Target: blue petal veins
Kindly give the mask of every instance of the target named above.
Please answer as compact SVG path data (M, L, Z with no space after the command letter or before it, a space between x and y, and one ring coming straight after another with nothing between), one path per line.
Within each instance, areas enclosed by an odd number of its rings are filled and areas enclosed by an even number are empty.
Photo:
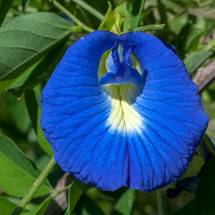
M103 190L115 190L124 186L134 189L150 191L168 184L174 181L184 173L207 126L208 118L202 106L197 87L191 80L182 61L171 47L152 35L140 32L131 32L118 36L110 32L102 31L95 31L82 38L70 47L57 67L45 87L42 94L42 114L41 123L46 137L52 146L54 151L56 161L62 169L84 182L95 186ZM106 60L106 71L99 77L99 65L102 58L107 51L111 52ZM136 58L139 68L135 65L132 56Z

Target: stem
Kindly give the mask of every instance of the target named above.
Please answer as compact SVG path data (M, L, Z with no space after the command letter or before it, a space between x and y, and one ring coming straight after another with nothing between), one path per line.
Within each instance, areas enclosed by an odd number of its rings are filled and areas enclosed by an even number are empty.
M167 16L166 9L163 3L163 0L157 0L158 9L160 17L160 22L163 23L167 23Z
M83 194L86 190L88 186L84 184L83 184L77 180L74 180L70 186L68 193L68 206L66 215L70 215L74 214L72 213L76 205Z
M91 14L97 18L101 21L103 21L104 17L102 14L92 7L85 2L81 0L71 0L74 2L79 5Z
M136 24L138 25L136 26L138 26L141 20L141 16L144 9L144 6L145 0L142 0L140 6L140 8L138 14L138 20Z
M158 211L158 215L164 215L163 207L162 200L162 195L159 189L158 191L157 189L156 194L157 203Z
M165 24L156 24L154 25L148 25L142 26L132 29L132 31L151 31L154 30L152 31L156 30L160 30L164 28L165 26Z
M54 198L61 194L63 192L67 191L70 187L71 185L70 184L61 189L52 191L50 194L50 198Z
M215 60L211 62L206 66L198 70L193 79L194 83L196 83L198 85L200 93L202 93L202 92L206 87L207 89L207 86L215 80Z
M33 196L38 189L47 177L51 170L54 166L55 165L55 161L54 158L51 158L49 162L45 168L38 177L35 181L30 189L26 195L21 201L19 205L19 208L21 208L21 210L25 208L28 203L30 202L33 197Z
M57 8L63 13L72 19L76 24L80 26L85 30L88 32L90 32L94 31L94 30L86 25L77 18L68 10L58 2L55 0L53 0L53 3L56 8Z

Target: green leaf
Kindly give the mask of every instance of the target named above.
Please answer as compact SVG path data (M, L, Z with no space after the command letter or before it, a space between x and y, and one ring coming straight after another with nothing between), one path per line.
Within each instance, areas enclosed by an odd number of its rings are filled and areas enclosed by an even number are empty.
M77 208L75 212L76 215L105 215L105 214L102 209L98 206L98 202L86 195L83 195L80 202L79 203Z
M0 211L2 215L11 215L12 211L16 208L16 204L10 201L6 198L2 196L0 196Z
M47 140L46 140L43 130L42 130L40 121L41 117L41 110L42 109L38 108L37 126L37 130L38 142L41 148L51 157L53 156L53 152L51 146Z
M13 80L8 80L0 81L0 93L1 93L7 89L8 89L10 85L11 85L14 80L12 79Z
M32 185L40 173L40 172L33 167L31 162L28 159L11 140L5 137L1 136L0 137L0 170L1 168L0 175L0 187L6 192L11 195L18 196L23 196L29 189ZM50 192L52 189L51 185L49 184L47 180L45 182L38 190L35 194L35 197L41 196L46 194Z
M196 197L195 202L197 206L197 210L201 213L199 214L214 214L215 208L214 200L215 192L215 182L214 184L215 178L215 173L214 169L215 165L215 157L212 157L209 161L204 171L204 173L200 182L200 184L198 188L196 193Z
M17 17L11 20L11 21L0 28L0 78L10 79L16 76L21 72L25 71L25 69L37 61L40 57L44 55L70 34L69 30L70 26L66 21L57 15L52 13L44 12L37 12L39 13L34 13Z
M37 102L35 94L33 90L29 90L25 92L25 100L29 116L31 120L32 125L36 133L37 129L37 115L38 109Z
M43 150L45 152L51 157L53 156L53 152L51 146L47 140L46 139L43 130L42 131L40 120L41 122L41 112L40 101L41 91L40 89L34 90L36 91L32 90L26 91L25 98L26 103L29 115L34 129L37 135L38 139L38 143Z
M209 135L205 134L203 138L203 142L205 143L207 148L209 152L215 156L215 140L211 137Z
M0 93L7 90L17 88L22 86L28 78L31 73L34 69L37 64L35 64L33 65L17 77L12 79L4 80L0 80Z
M99 29L102 30L107 30L117 34L128 31L131 27L131 21L132 17L127 8L127 4L125 3L118 6L113 10L110 2L108 2L109 7L104 19L104 21L100 24Z
M161 23L166 23L167 19L167 13L165 5L164 6L163 0L155 0L157 1L157 5L160 18Z
M215 182L214 184L215 178L215 173L214 169L215 165L215 157L211 157L211 158L208 162L201 178L201 180L196 192L196 198L188 203L187 205L174 213L174 215L188 215L192 214L199 215L213 215L215 210L214 198L215 194Z
M37 207L32 210L29 214L30 215L44 215L50 203L53 199L52 198L48 198L46 199Z
M191 201L182 208L178 210L173 214L176 215L193 215L191 214L200 215L198 214L197 214L195 205L195 201Z
M75 23L81 27L82 27L82 29L88 32L92 32L94 30L90 27L89 27L83 23L80 19L69 10L56 0L52 0L53 5L60 11L69 18Z
M14 138L16 138L16 130L21 132L23 133L27 133L29 132L30 122L23 97L20 97L19 99L10 93L9 93L2 94L1 99L2 103L3 101L4 106L2 106L0 111L1 119L0 117L2 131L5 127L5 124L9 123L14 124L15 127L10 130L9 131L10 136ZM5 105L5 109L4 107Z
M215 39L212 39L208 41L207 46L206 44L207 49L214 50L215 50Z
M112 6L110 2L108 2L108 9L104 18L103 23L102 21L98 29L101 30L107 30L115 33L119 33L121 32L122 20L122 19L119 13L117 13L114 9L113 11Z
M144 7L145 1L146 0L143 0L139 1L133 1L132 8L131 8L133 12L135 11L137 12L138 10L138 13L131 16L131 27L130 31L133 27L134 28L138 27L141 22L143 18Z
M29 76L24 83L21 88L23 88L20 90L25 90L33 87L37 84L41 82L41 80L47 79L53 71L54 69L65 52L68 46L68 45L65 44L65 41L62 42L53 49L51 53L50 53L41 60L37 65Z
M186 13L182 13L180 14L175 16L171 19L168 22L168 26L171 31L178 35L183 28L188 22L188 15Z
M54 49L44 57L43 57L37 62L32 66L25 71L20 75L19 76L12 79L0 81L0 93L7 90L12 89L16 90L14 91L18 97L21 97L24 91L31 89L42 82L42 81L47 79L50 75L65 52L65 51L68 46L68 45L64 43L66 42L64 41L58 44Z
M167 9L174 12L174 13L181 14L184 10L185 9L178 4L176 4L178 3L170 0L164 0L163 2L166 8Z
M126 192L122 194L122 195L119 199L117 203L116 202L115 211L117 212L121 215L128 215L132 214L133 205L135 198L135 191L133 190L127 190Z
M186 171L184 175L183 173L183 178L187 178L190 177L195 176L197 175L204 164L204 160L202 156L198 155L194 155L192 160L189 165L188 169Z
M25 12L26 12L26 8L29 0L21 0L22 11Z
M191 51L189 50L193 50L196 51L198 47L199 42L201 38L204 33L204 29L201 29L191 28L191 30L186 40L185 47L185 49Z
M215 9L213 8L194 8L192 9L191 10L190 8L189 13L195 16L209 19L215 19Z
M213 52L208 50L201 50L199 51L193 52L193 53L189 55L185 58L184 62L189 73L192 73L196 71L208 58L212 56Z
M37 105L38 103L37 112L37 126L36 133L37 131L38 142L40 146L44 151L45 152L51 157L53 157L53 153L52 148L50 144L45 137L44 133L41 127L41 107L40 103L41 99L40 96L41 98L41 89L38 90L34 92L36 93L35 95L37 99Z
M82 7L91 14L96 17L100 20L103 21L104 18L102 14L94 8L85 2L86 1L80 0L71 0Z
M75 207L78 202L78 201L84 192L86 191L87 185L83 184L80 182L76 180L71 184L71 185L68 192L68 207L66 213L66 215L72 215L72 213Z
M7 12L9 9L13 1L14 0L5 0L7 1L3 0L0 0L0 26L4 20L5 17Z

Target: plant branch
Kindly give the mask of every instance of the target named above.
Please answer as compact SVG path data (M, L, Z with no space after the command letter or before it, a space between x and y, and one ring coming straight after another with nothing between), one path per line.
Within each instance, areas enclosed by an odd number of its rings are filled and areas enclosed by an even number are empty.
M164 215L163 207L162 200L162 195L160 190L157 190L156 193L157 205L158 211L158 215Z
M74 2L79 5L91 14L97 18L101 21L103 21L104 17L100 12L95 9L85 2L81 0L71 0Z
M17 215L21 213L24 208L25 210L25 208L29 202L30 202L33 197L33 196L38 189L39 189L41 185L47 177L50 172L54 166L55 165L55 161L54 158L51 158L49 162L45 168L38 177L33 184L28 192L23 199L22 199L20 203L13 213L15 215L15 214Z
M196 83L198 85L200 93L201 92L211 83L211 82L215 80L215 61L213 61L206 66L207 67L200 68L196 74L193 79L194 83Z
M63 13L72 19L76 24L80 26L85 30L88 32L90 32L94 31L94 30L86 25L76 17L68 10L65 7L55 0L51 1L53 2L54 6L58 9Z
M72 179L71 176L66 173L59 179L55 188L50 194L50 197L48 197L54 200L54 202L53 200L46 211L46 213L47 215L51 215L53 214L57 215L62 213L62 210L65 210L67 207L67 196L66 192L69 188L71 184Z

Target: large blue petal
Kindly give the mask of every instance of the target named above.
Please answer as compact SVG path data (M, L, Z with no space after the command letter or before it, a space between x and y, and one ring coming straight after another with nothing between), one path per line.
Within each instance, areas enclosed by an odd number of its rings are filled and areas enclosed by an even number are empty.
M97 31L82 38L68 49L68 50L45 87L42 96L42 126L45 132L47 138L54 148L55 157L57 162L63 170L72 174L86 183L91 183L102 189L113 190L122 186L126 186L128 161L126 146L126 138L119 134L109 133L106 125L106 121L110 112L110 103L99 84L98 75L98 69L101 58L105 51L112 48L117 40L117 36L109 32Z
M167 184L175 180L184 172L201 137L207 125L207 118L201 104L197 88L189 78L183 63L171 48L152 35L137 32L133 33L128 33L118 36L109 32L97 31L82 38L70 47L45 87L42 96L42 126L48 140L52 144L57 162L63 170L82 180L83 182L92 184L104 190L114 190L123 186L149 191ZM139 124L140 132L123 132L118 129L111 129L107 121L112 111L111 100L117 99L109 97L99 83L98 72L99 63L104 52L114 47L115 42L131 46L133 52L139 63L144 75L144 84L134 100L130 91L124 92L123 96L132 97L132 102L127 104L136 110L143 121ZM124 120L121 112L116 118ZM128 115L134 113L129 110L126 110ZM132 120L127 123L133 125Z
M147 191L159 187L163 186L177 179L186 169L196 147L207 126L208 118L203 109L198 92L197 86L191 81L189 76L183 63L171 47L167 45L157 38L149 34L139 32L131 33L120 36L120 41L132 44L133 48L133 53L140 64L141 69L145 75L145 82L142 93L137 97L134 106L143 118L144 124L144 128L141 135L136 135L129 143L129 151L131 163L130 166L130 173L132 173L132 168L136 170L135 174L130 174L130 182L132 187L140 188ZM135 160L137 163L139 158L139 165L146 164L141 168L135 168ZM134 153L134 148L136 148L136 153ZM135 178L138 174L139 179Z

